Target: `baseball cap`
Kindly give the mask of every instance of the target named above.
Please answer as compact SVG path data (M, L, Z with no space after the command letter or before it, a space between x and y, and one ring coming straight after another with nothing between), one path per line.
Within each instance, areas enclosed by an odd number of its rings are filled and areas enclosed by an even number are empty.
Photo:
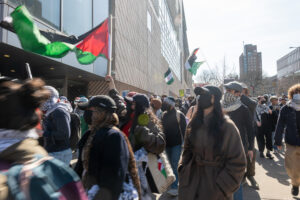
M106 110L111 112L115 112L117 108L115 101L113 99L106 95L96 95L98 96L94 96L87 102L83 103L79 103L78 106L80 109L84 110L91 107L97 107L102 108Z

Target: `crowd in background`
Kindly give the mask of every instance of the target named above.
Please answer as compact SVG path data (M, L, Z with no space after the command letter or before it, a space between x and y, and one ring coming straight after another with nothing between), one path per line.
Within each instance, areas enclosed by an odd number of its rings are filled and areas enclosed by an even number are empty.
M39 78L23 82L5 77L0 77L0 104L1 108L0 119L0 199L86 199L146 199L155 199L155 193L166 193L179 199L206 199L211 200L232 199L239 200L243 199L243 185L248 178L253 189L259 190L260 186L255 179L255 164L256 158L255 137L257 142L260 157L272 159L274 154L283 152L283 136L285 140L285 167L292 181L292 195L297 196L299 192L300 178L300 84L291 87L287 94L280 97L265 95L257 97L250 97L247 85L235 81L224 85L221 89L214 86L195 87L194 94L185 98L141 94L133 91L122 97L116 88L112 77L107 75L106 79L110 93L88 97L80 96L71 101L60 95L54 87L48 86Z

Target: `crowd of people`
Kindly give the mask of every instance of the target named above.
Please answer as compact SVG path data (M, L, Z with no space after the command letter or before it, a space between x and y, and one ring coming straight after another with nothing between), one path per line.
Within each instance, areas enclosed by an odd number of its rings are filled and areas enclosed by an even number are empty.
M255 139L256 137L260 158L273 159L273 155L286 149L285 158L286 171L292 181L292 195L297 196L299 192L300 176L300 84L295 85L289 89L287 96L280 97L265 95L255 98L250 96L247 85L235 81L224 85L222 89L210 85L194 88L195 96L190 96L185 99L154 95L150 96L132 91L123 98L119 93L111 76L106 76L109 94L101 94L87 98L82 96L70 101L51 86L47 86L41 79L22 81L0 76L0 199L54 199L147 200L156 199L155 193L165 193L178 199L243 200L243 185L248 178L253 189L260 190L259 185L255 179L255 168L256 158Z

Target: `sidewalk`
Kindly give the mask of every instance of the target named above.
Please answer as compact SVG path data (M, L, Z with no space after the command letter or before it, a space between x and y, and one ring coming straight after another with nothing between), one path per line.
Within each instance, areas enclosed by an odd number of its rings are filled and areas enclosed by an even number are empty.
M285 200L300 199L300 198L293 198L290 191L291 191L290 180L286 173L284 166L284 153L279 155L274 154L274 161L266 158L260 158L257 152L256 167L256 175L255 177L261 189L257 191L251 188L246 184L244 187L244 200Z
M244 200L300 200L300 194L297 199L293 197L290 192L291 191L290 180L286 173L284 166L284 154L274 155L274 161L266 158L260 158L257 152L256 169L256 175L255 177L260 187L260 190L255 190L249 187L248 183L244 185ZM172 198L165 194L156 199L163 200L175 200L178 198Z

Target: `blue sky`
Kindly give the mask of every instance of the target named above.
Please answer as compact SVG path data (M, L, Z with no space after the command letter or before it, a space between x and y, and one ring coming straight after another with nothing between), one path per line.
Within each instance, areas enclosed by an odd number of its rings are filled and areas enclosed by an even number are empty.
M222 67L225 55L228 72L234 69L239 73L239 57L243 50L243 41L247 44L257 44L258 51L262 52L262 56L263 72L269 76L277 74L276 61L287 53L291 51L290 46L300 46L300 0L183 0L184 2L190 51L197 47L201 50L198 54L200 60L206 59L211 69L217 66ZM198 71L198 75L203 70L209 69L206 63Z

